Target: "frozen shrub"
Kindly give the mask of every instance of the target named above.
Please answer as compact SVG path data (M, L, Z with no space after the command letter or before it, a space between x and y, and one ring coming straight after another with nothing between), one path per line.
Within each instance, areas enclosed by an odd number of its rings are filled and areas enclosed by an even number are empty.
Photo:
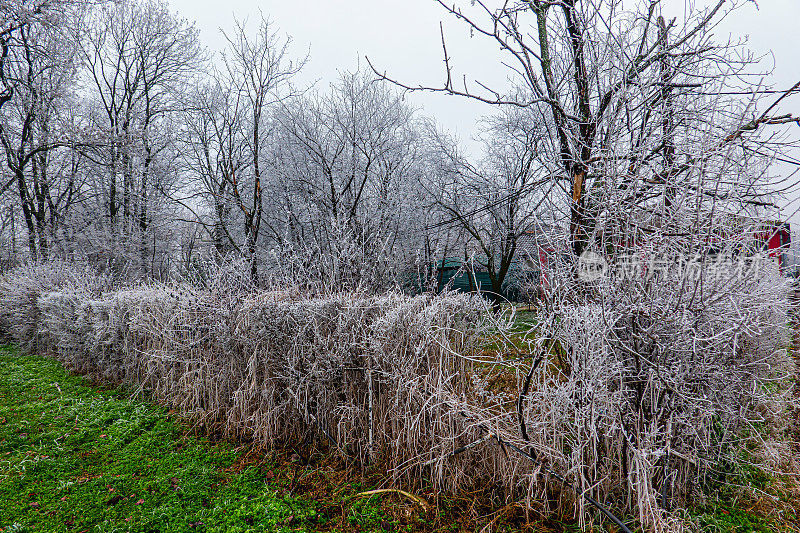
M10 318L26 327L18 337L28 350L46 350L74 370L104 381L121 382L145 389L207 427L232 436L252 438L266 445L293 444L315 438L357 462L387 461L398 476L410 481L423 473L422 459L439 461L435 452L454 448L469 431L461 415L450 410L450 399L464 396L472 386L467 355L480 347L485 308L478 298L462 295L410 297L392 293L376 296L348 293L302 298L297 292L248 290L232 268L233 277L221 269L204 289L189 285L153 284L103 292L100 278L63 268L48 275L36 270L16 272L6 281L14 297L12 305L28 305ZM455 471L466 472L465 457L439 464L436 481L455 489L457 477L447 476ZM482 469L478 477L491 474L491 469Z
M787 352L785 283L772 266L755 276L736 276L733 271L692 281L692 291L685 290L686 279L667 276L643 283L638 279L612 279L588 288L579 299L563 289L536 308L529 332L512 339L513 313L494 314L478 296L338 293L312 297L291 291L254 291L233 268L216 273L205 286L152 284L116 290L91 271L55 264L51 273L44 266L25 267L3 278L3 316L24 348L49 351L75 371L145 389L210 430L272 446L315 441L360 464L381 462L407 487L427 477L437 489L455 491L489 483L504 487L505 497L524 498L532 509L591 520L593 513L583 495L615 504L618 510L638 513L639 521L656 531L679 530L684 524L669 511L697 496L692 491L724 466L745 459L768 472L793 469L786 433L794 364ZM524 459L498 440L529 452L535 461Z
M703 479L716 478L721 467L747 461L768 472L792 470L785 420L792 403L791 384L796 369L788 352L786 282L770 262L759 275L741 276L732 270L707 272L692 281L682 277L605 279L583 303L562 295L552 299L550 308L541 308L535 333L528 339L531 349L545 364L516 368L518 383L530 372L530 387L519 386L520 416L505 418L506 439L530 449L575 486L579 495L584 491L599 501L618 501L622 508L638 513L640 522L657 531L681 529L684 525L667 511L689 503ZM591 516L586 499L562 492L581 518Z
M0 281L0 323L5 324L9 334L24 349L30 351L48 351L55 348L55 339L48 337L48 330L42 322L42 311L39 305L39 298L51 292L64 290L79 296L97 295L111 286L110 278L101 275L89 267L83 267L67 262L53 261L51 262L25 265L8 272ZM70 313L68 302L61 300L60 304L66 304L65 312Z

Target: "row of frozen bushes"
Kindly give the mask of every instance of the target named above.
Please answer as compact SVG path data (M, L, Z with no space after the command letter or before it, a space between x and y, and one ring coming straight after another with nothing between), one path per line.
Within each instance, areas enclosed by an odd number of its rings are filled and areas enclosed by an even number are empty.
M272 446L317 439L347 458L363 463L383 461L403 480L419 479L425 459L439 457L476 435L450 406L471 387L468 357L480 339L485 307L480 300L462 295L410 297L398 294L375 296L344 294L307 299L285 292L231 292L220 286L200 290L187 285L149 285L116 288L110 279L90 270L65 264L23 266L7 275L0 283L0 324L24 350L54 355L70 369L104 381L128 384L148 391L210 430ZM479 456L496 454L488 447L484 453L440 463L436 480L443 489L461 482L464 470L490 475L494 468ZM469 461L483 460L480 472Z
M788 350L786 284L776 271L757 276L715 276L686 290L683 279L666 279L596 287L602 297L577 302L569 287L552 294L548 306L539 308L527 334L511 336L510 322L490 312L482 300L463 295L426 296L338 294L311 298L296 291L254 291L236 275L219 275L200 289L187 284L122 287L96 272L66 264L20 267L0 280L0 325L26 350L53 354L74 371L148 390L209 429L271 446L315 439L351 461L384 463L405 488L429 478L437 489L460 491L475 485L502 487L502 495L544 515L579 516L584 524L598 515L585 496L610 504L618 514L633 514L648 531L681 531L687 525L679 508L702 502L702 484L733 483L744 496L756 494L739 474L755 467L777 479L798 471L791 449L792 385L796 370ZM526 460L513 446L535 458Z

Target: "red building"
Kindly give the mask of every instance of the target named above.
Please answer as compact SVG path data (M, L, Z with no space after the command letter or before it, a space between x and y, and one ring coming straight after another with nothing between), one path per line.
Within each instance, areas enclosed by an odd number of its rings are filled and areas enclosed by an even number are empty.
M770 223L766 228L756 233L756 239L763 243L765 249L770 257L776 258L782 271L786 264L786 257L791 242L790 223Z

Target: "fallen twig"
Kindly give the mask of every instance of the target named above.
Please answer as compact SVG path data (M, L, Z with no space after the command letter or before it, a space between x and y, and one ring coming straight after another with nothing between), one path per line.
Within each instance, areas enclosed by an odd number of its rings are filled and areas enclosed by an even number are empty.
M399 489L394 489L389 488L385 489L379 489L361 492L354 495L353 497L361 497L387 493L397 493L418 504L426 511L430 510L430 505L427 501L420 497Z

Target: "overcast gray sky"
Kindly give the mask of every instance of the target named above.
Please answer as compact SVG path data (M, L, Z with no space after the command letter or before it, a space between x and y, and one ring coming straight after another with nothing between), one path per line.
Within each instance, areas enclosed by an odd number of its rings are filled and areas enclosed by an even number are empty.
M471 38L462 25L448 18L440 6L432 0L260 0L170 0L173 7L185 18L196 21L204 42L211 50L221 50L225 45L219 29L231 30L235 19L257 19L260 11L293 39L293 55L300 56L310 53L310 59L299 80L300 84L317 83L325 85L337 78L337 70L354 70L367 55L376 66L387 71L391 76L413 84L439 85L443 82L439 22L443 20L453 67L473 79L488 80L502 87L507 74L497 61L497 50L483 38ZM774 80L777 87L785 88L800 80L800 0L759 0L745 5L726 20L719 29L720 36L749 37L750 46L756 53L765 55L764 66L769 69L774 65ZM476 119L490 111L486 105L450 96L418 93L408 96L411 102L469 144L476 130ZM664 18L682 17L688 4L707 5L717 0L668 0ZM800 94L786 102L782 111L800 115ZM800 200L785 209L785 218L800 207ZM795 227L800 227L800 212L791 217Z

